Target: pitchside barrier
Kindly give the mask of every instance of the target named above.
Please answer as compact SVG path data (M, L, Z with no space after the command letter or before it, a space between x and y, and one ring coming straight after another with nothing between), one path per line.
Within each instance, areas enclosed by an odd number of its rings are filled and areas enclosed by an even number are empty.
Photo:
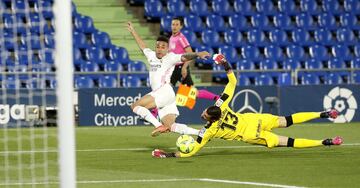
M333 108L337 109L340 113L339 117L333 122L338 123L353 122L360 121L360 113L358 109L358 104L360 101L360 86L353 84L347 85L324 85L290 86L259 86L237 87L232 101L229 105L235 111L243 113L247 112L264 113L269 113L281 115L288 115L296 112L307 111L321 111ZM78 89L78 104L79 126L116 126L139 125L147 124L138 116L133 113L130 108L131 104L149 92L150 88L117 88L101 89ZM178 107L180 112L177 122L189 124L200 124L204 123L199 116L203 110L209 106L214 104L214 101L198 99L194 108L190 110L184 107ZM219 94L223 91L224 87L212 86L214 87L198 87L198 89L206 89L212 92ZM319 119L318 122L329 122L334 120L323 119Z

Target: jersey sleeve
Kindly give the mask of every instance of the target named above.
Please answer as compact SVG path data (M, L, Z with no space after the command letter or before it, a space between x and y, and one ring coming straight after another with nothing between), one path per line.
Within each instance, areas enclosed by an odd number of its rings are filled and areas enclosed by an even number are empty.
M180 62L181 62L181 58L183 54L176 54L172 52L170 52L169 55L168 61L169 61L168 63L172 65L174 65Z
M184 49L190 46L190 45L187 39L183 34L179 39L179 42L182 48Z
M194 148L191 152L186 154L184 153L180 153L180 157L190 157L197 153L198 151L206 145L211 138L213 138L214 134L208 129L206 129L205 127L201 129Z
M223 92L218 100L217 100L215 105L221 108L221 109L226 108L231 100L232 100L236 86L237 81L234 73L231 70L231 73L228 73L227 76L229 81L226 86Z
M143 52L147 59L151 59L154 53L154 51L149 48L145 48L144 50L143 48Z

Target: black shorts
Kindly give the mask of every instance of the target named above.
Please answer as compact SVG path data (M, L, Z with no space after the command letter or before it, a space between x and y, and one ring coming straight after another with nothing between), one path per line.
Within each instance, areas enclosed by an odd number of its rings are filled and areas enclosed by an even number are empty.
M177 65L179 66L175 66L175 68L172 74L171 79L171 84L175 87L177 82L182 82L180 83L185 84L189 86L195 85L194 84L191 77L190 69L189 65L187 68L187 75L184 80L182 80L181 69L182 69L182 65Z

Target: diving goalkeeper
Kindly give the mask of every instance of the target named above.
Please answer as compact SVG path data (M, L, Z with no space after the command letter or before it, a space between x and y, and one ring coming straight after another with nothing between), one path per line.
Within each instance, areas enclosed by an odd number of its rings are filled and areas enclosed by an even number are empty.
M341 145L343 141L341 137L330 138L322 140L314 140L298 138L292 138L275 134L270 131L274 128L287 128L294 124L302 123L317 118L331 118L335 119L338 115L337 110L332 110L325 112L302 112L293 114L289 116L277 116L270 114L243 113L235 113L228 105L232 99L236 86L236 78L229 64L221 53L214 56L215 62L224 66L229 81L220 97L216 102L214 106L211 106L204 110L200 117L207 121L207 123L200 131L193 151L187 154L179 152L172 152L168 153L159 149L152 150L152 156L157 158L176 157L189 157L195 154L210 140L214 138L220 138L226 140L234 140L243 141L247 143L267 146L268 148L279 147L285 147L304 148L320 146Z

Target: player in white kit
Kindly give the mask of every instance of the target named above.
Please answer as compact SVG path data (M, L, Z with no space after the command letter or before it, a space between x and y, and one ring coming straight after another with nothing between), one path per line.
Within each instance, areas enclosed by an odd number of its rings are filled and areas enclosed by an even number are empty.
M150 84L152 91L131 105L131 109L142 118L153 124L156 128L152 131L151 135L154 136L170 131L182 134L189 134L198 135L199 130L191 128L184 124L177 123L175 122L176 118L179 114L176 104L175 97L175 93L170 83L170 78L176 64L181 61L185 62L194 59L198 57L203 59L210 56L209 52L203 51L204 52L179 54L169 53L169 47L168 38L160 36L156 41L155 52L149 49L133 27L131 22L128 22L128 29L131 34L146 57L149 64L150 64L149 71ZM158 112L161 122L160 122L153 116L149 110L156 107L160 110Z

